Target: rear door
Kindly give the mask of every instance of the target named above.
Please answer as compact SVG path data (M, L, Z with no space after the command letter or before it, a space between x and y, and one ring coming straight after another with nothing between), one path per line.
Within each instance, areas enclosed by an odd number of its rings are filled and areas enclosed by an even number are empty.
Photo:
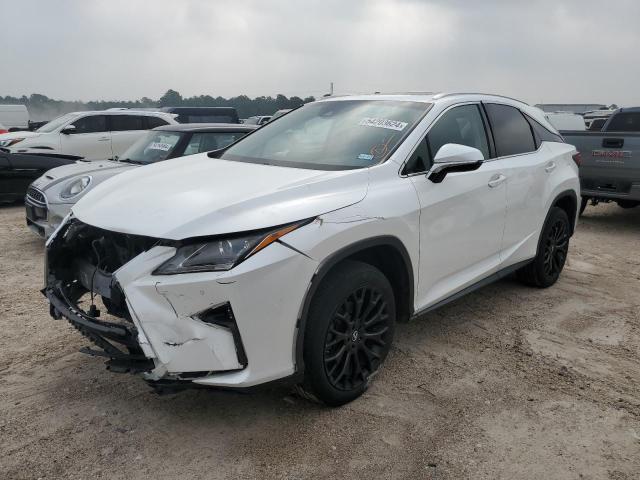
M89 115L76 119L72 124L75 128L75 132L70 134L60 134L61 153L79 156L87 160L104 160L112 157L111 139L111 135L108 129L106 115Z
M134 143L143 136L148 127L146 117L139 115L113 115L109 117L110 123L112 148L114 156L120 156Z
M504 266L510 265L535 256L539 232L546 213L545 209L548 193L549 180L557 167L544 143L537 142L531 124L520 110L510 105L490 103L483 104L491 125L497 154L504 166L507 178L507 214L502 248Z

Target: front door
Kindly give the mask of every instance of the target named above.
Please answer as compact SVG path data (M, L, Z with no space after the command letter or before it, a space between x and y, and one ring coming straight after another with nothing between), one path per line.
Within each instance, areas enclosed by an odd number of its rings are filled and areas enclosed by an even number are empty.
M68 134L61 133L61 152L67 154L80 156L87 160L104 160L112 157L111 140L111 135L107 127L106 116L102 115L89 115L75 120L72 124L75 128L75 132Z
M410 177L416 189L421 206L420 221L420 266L416 307L420 309L434 304L490 275L499 269L502 238L505 224L506 206L506 178L503 161L491 159L487 131L479 105L467 104L450 108L434 124L429 131L425 143L425 155L433 158L441 146L449 143L466 145L481 150L487 160L476 171L449 173L441 183L434 183L424 175L414 175Z

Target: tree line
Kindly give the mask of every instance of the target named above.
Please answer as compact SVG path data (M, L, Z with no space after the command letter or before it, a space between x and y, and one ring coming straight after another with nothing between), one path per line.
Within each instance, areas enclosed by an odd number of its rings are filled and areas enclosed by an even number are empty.
M279 93L276 97L264 96L252 98L244 95L228 98L203 95L188 97L184 97L177 91L170 89L157 100L146 97L136 100L103 100L83 102L77 101L56 100L41 94L32 94L28 96L15 97L11 96L0 96L0 104L22 104L26 106L30 113L32 120L50 120L62 114L75 111L96 110L102 110L110 108L149 108L169 106L190 106L194 107L209 106L230 106L236 108L240 117L245 118L256 115L272 115L276 110L295 108L301 105L316 100L313 96L302 98L296 96L288 97Z

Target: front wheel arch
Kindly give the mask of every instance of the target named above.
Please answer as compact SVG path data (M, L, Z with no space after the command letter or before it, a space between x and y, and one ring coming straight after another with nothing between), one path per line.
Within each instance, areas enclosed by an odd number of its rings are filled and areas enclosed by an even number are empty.
M377 249L384 249L388 252L394 252L398 265L397 271L402 272L399 283L394 282L394 278L388 278L396 294L396 306L399 320L408 320L413 313L414 291L414 276L412 263L408 252L402 241L394 236L380 236L357 241L338 250L323 260L312 278L304 298L297 323L296 336L294 342L295 365L296 375L301 375L304 371L304 360L303 355L306 326L309 308L313 297L326 275L345 260L358 260L371 264L382 271L385 276L389 277L388 271L367 259Z

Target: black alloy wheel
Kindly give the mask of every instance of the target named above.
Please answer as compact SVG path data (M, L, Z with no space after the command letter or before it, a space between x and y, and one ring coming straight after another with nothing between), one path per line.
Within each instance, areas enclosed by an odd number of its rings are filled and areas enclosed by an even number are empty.
M548 215L540 235L536 257L528 264L517 271L518 278L524 283L531 286L542 288L550 287L557 281L567 259L571 230L571 225L567 213L559 207L552 207Z
M547 276L558 276L564 265L567 256L569 243L568 224L562 219L557 219L549 230L544 242L544 271Z
M324 357L324 363L327 376L331 385L338 389L348 391L362 386L373 372L377 370L384 353L388 349L390 326L390 318L387 304L381 293L374 288L368 287L362 287L350 294L336 310L330 323L325 340Z
M360 396L368 387L372 378L382 365L391 347L395 328L396 308L393 288L385 275L373 265L353 260L344 260L324 276L313 295L308 311L303 345L304 377L302 382L297 388L298 392L307 398L319 401L331 406L338 406L349 402Z

